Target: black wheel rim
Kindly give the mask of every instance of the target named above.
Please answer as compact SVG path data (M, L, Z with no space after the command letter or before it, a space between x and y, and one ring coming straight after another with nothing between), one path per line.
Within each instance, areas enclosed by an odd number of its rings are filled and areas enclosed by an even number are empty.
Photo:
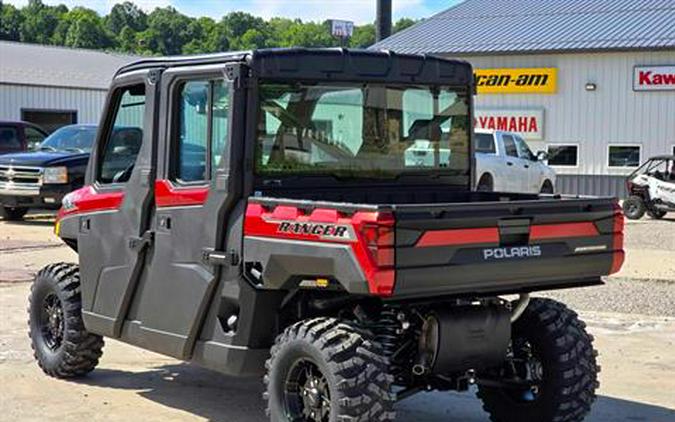
M307 359L300 359L293 364L288 372L283 388L284 402L288 420L290 421L329 422L331 410L330 393L327 380L316 364Z
M628 208L628 214L632 216L636 215L638 211L638 206L635 204L631 203Z
M519 339L513 342L513 355L507 366L507 370L510 376L516 380L528 384L528 387L523 389L509 389L508 392L513 400L523 403L528 403L535 402L542 395L542 387L544 376L544 368L536 350L531 343L523 339Z
M41 310L40 325L43 341L50 350L55 351L61 347L65 330L62 303L56 294L50 293L44 298Z

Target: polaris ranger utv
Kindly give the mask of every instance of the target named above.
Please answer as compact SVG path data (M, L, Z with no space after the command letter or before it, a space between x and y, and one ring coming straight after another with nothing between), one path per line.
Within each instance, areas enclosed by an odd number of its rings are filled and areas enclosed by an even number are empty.
M190 57L145 59L120 69L114 77L84 186L66 197L54 230L79 256L79 264L50 264L36 276L30 299L30 335L38 363L48 375L65 378L84 375L96 367L106 336L232 375L264 377L268 414L272 421L389 421L395 418L393 403L419 391L468 389L473 383L494 421L581 421L589 411L598 384L596 354L583 322L561 302L529 297L530 292L602 284L601 277L618 271L623 261L623 216L614 198L566 198L547 195L474 192L472 127L474 82L469 63L426 56L337 49L284 49ZM142 129L142 146L132 153L112 135L118 126ZM408 148L425 141L434 149L434 160L406 160Z

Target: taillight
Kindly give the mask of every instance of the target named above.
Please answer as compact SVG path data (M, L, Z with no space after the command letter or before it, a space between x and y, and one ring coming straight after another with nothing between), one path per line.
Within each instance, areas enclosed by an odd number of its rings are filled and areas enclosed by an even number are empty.
M625 253L623 249L624 243L624 215L621 208L618 203L614 203L613 207L614 209L613 241L613 256L612 265L610 271L610 275L619 272L625 260Z
M366 253L367 265L362 265L370 284L371 293L386 296L393 294L395 274L395 220L391 213L375 212L377 213L357 213L352 220L359 233L359 236Z

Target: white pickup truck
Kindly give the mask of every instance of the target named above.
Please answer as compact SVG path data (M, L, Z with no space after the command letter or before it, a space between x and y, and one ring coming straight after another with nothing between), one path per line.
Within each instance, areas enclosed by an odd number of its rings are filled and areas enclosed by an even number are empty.
M536 155L532 153L527 144L518 134L509 132L479 129L475 129L476 173L477 179L476 189L480 191L512 192L525 193L554 193L556 178L555 171L543 162L545 155L541 153Z

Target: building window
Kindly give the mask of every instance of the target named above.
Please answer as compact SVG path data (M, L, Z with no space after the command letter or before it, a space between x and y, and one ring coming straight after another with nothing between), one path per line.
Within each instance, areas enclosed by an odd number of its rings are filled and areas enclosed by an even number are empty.
M31 109L21 109L21 119L38 126L51 133L63 126L77 123L77 112L72 110L53 110Z
M641 160L641 145L609 145L608 150L608 167L617 168L624 168L639 167Z
M579 146L574 144L549 144L547 147L548 161L548 165L552 166L567 167L577 167L579 163Z

